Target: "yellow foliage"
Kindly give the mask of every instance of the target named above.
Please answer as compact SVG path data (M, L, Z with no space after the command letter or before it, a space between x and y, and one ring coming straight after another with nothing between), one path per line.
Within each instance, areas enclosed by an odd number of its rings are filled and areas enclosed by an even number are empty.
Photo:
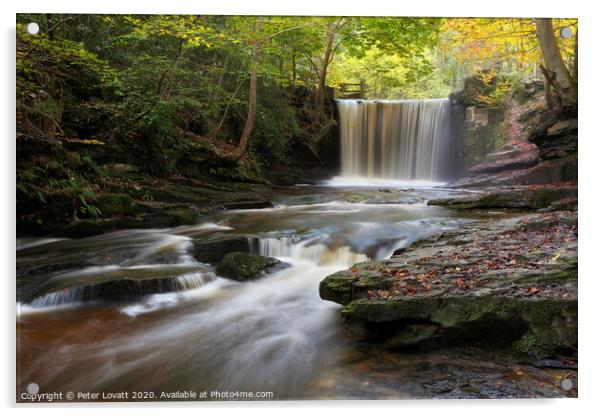
M449 18L443 23L440 50L452 55L458 60L465 62L470 67L468 72L475 72L480 69L496 67L501 68L508 72L524 72L535 71L542 59L539 47L534 20L529 18ZM563 39L558 36L559 46L564 58L569 64L573 57L574 38L570 39ZM554 19L554 25L556 29L567 26L571 27L574 33L577 29L577 19Z

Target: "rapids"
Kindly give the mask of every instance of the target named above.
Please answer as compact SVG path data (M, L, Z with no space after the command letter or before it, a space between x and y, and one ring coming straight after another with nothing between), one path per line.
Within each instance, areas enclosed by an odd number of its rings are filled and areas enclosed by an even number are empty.
M25 240L17 251L18 301L18 386L36 381L42 391L120 391L124 389L150 391L172 391L178 389L207 390L272 391L275 398L286 399L308 397L352 396L363 392L326 393L321 387L323 380L338 372L355 348L343 329L339 313L340 306L320 299L318 289L320 281L330 274L359 262L389 257L397 249L466 221L441 208L427 206L424 200L455 192L439 188L393 189L387 193L372 187L293 187L273 196L279 208L222 212L206 219L201 224L158 230L127 230L76 240L63 239ZM221 238L226 236L244 236L254 239L257 253L278 258L291 266L256 281L237 282L218 277L210 265L197 262L191 254L191 241ZM100 302L82 295L86 287L108 279L140 278L169 276L175 282L169 291L117 302Z

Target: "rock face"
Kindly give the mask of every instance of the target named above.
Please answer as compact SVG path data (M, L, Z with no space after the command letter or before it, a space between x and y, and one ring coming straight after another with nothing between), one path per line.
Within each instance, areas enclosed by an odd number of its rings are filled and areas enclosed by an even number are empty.
M468 170L471 174L494 173L510 170L528 168L535 165L539 162L539 153L538 148L525 150L511 147L507 150L503 149L498 152L488 154L483 163L477 165L472 167Z
M545 160L556 159L576 155L578 146L578 123L577 119L563 119L559 120L551 117L549 121L543 122L533 131L529 137L529 141L537 145L539 149L541 158Z
M553 209L576 209L577 205L577 187L575 183L564 183L554 186L524 186L501 188L497 188L492 191L486 191L482 193L477 193L461 197L428 200L427 205L445 206L449 208L466 210L469 209L520 209L524 210L550 208Z
M251 254L244 252L233 252L225 255L216 268L217 274L223 277L241 281L252 280L256 279L286 266L286 264L275 258Z
M387 260L361 263L324 279L320 286L320 297L345 305L341 312L352 332L368 340L395 349L418 346L443 347L455 344L483 345L510 348L513 352L526 357L542 357L563 349L575 347L577 342L577 255L576 214L572 212L554 212L542 214L522 214L503 219L478 221L422 242Z

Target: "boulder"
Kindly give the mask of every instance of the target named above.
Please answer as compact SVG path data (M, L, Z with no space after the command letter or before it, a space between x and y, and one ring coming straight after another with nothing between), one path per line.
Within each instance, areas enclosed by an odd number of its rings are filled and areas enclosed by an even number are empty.
M242 281L253 280L287 266L286 264L275 258L256 255L245 252L233 252L225 255L216 268L216 273L220 276L235 280Z
M239 252L252 253L253 240L247 237L239 236L241 237L226 238L214 241L199 240L195 240L193 244L193 255L198 261L206 263L217 264L223 259L226 254L234 252Z

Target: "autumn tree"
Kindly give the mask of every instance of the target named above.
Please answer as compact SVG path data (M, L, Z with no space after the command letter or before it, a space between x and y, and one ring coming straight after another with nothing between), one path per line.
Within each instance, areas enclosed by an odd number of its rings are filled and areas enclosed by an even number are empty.
M571 76L570 72L561 55L556 36L556 33L551 18L540 18L535 19L537 30L537 35L544 61L544 65L540 66L548 84L553 88L555 95L550 94L548 89L547 97L549 107L562 111L576 106L577 101L577 80Z

